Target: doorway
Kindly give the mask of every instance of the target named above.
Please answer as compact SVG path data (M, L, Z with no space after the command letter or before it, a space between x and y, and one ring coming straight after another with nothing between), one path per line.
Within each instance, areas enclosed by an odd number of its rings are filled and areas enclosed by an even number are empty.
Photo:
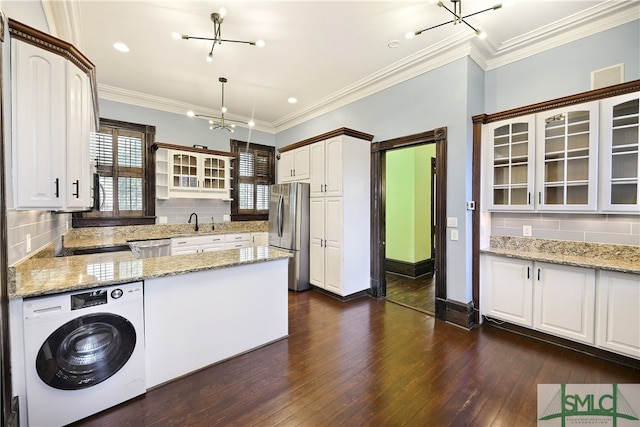
M444 320L446 313L446 243L443 219L446 215L446 128L439 128L432 131L402 137L373 144L372 151L372 247L372 281L371 294L376 297L398 298L395 289L396 285L406 279L396 273L388 277L388 271L402 269L402 265L394 265L387 257L387 198L392 195L387 193L387 155L394 150L431 144L435 146L435 162L428 157L421 166L432 174L432 187L424 195L425 199L432 200L430 204L432 209L427 230L431 230L430 237L433 243L428 243L432 248L430 260L431 268L422 269L423 265L410 265L409 270L415 278L411 283L416 287L420 287L416 279L420 279L425 298L429 298L428 292L431 292L430 308L420 310L434 314L436 318ZM391 187L388 191L395 191Z

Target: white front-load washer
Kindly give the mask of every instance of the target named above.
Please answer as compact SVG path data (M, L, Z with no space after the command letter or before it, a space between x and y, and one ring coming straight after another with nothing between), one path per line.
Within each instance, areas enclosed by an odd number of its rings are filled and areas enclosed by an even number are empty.
M23 303L27 410L29 427L60 426L79 420L139 395L145 392L144 316L143 311L143 283L138 282L61 294L25 299Z

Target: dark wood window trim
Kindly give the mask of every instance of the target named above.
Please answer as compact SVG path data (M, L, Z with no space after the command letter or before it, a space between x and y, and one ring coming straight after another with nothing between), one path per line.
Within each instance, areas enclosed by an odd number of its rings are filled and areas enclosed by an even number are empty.
M256 152L261 152L269 156L269 169L268 180L270 185L275 183L275 147L236 140L230 140L231 151L234 155L232 162L233 171L231 217L231 221L264 221L268 220L268 213L252 212L240 212L239 205L239 199L238 195L240 178L239 175L239 162L240 152L247 149Z
M145 155L143 162L143 180L144 198L143 215L139 216L115 217L91 217L83 213L74 213L72 219L72 228L89 227L120 226L127 225L146 225L155 223L155 172L154 151L153 146L155 142L155 126L138 124L102 118L100 118L100 127L112 127L135 132L143 133L145 137L143 151Z

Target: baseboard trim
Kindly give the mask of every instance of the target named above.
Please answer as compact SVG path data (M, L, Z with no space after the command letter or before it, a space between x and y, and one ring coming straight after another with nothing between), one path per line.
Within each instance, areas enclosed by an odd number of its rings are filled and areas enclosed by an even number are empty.
M405 276L414 278L429 274L433 275L435 261L433 258L424 260L413 263L397 260L389 259L385 259L385 271L390 273L399 274Z
M640 360L639 360L585 344L580 343L524 327L499 320L500 323L495 323L490 317L483 316L484 321L483 326L488 326L515 333L545 342L592 356L629 367L636 369L640 369Z
M445 313L445 321L466 329L471 329L474 325L473 316L474 318L473 301L465 304L465 303L452 300L446 300L445 305L446 312Z

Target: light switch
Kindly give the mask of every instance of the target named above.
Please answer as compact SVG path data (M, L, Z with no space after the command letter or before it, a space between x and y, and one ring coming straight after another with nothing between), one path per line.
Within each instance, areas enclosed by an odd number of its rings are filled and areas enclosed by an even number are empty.
M451 232L451 240L453 241L457 241L459 239L458 230L456 229L452 229Z
M457 217L447 217L447 224L446 222L447 227L457 227Z
M523 225L523 236L527 237L531 237L532 235L532 226L530 225Z

